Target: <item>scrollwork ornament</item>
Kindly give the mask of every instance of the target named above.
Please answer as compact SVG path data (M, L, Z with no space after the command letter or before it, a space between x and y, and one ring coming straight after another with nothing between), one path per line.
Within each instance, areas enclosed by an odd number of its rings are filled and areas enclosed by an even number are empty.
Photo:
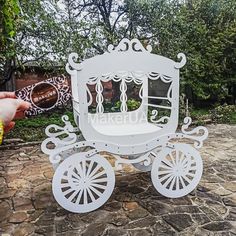
M184 53L179 53L177 56L178 59L182 59L181 60L180 62L176 62L175 64L175 68L178 69L182 68L186 63L187 59L186 61L186 57Z
M59 147L66 146L70 145L76 142L77 138L76 132L80 129L76 128L74 128L69 120L69 117L65 115L63 117L62 115L62 120L64 123L65 124L64 127L59 126L54 124L48 126L45 131L46 135L50 138L45 139L42 144L42 151L47 154L50 154L54 152L54 150L58 149ZM54 148L48 148L49 143L54 145ZM63 135L66 135L67 137L62 139L58 138Z
M182 133L187 136L184 137L187 137L196 141L194 143L195 148L201 148L203 144L203 142L208 136L208 132L207 128L206 128L202 126L197 127L191 130L187 130L192 122L192 119L189 117L185 117L184 119L184 123L181 128ZM197 136L192 135L194 134L197 134ZM199 134L202 133L201 135Z
M145 166L147 166L151 164L152 160L150 156L150 154L153 152L148 152L144 154L137 158L133 159L128 159L124 158L121 156L117 155L113 155L116 159L115 163L115 167L119 169L121 166L121 164L131 164L143 162Z
M61 160L62 159L60 155L58 154L54 154L56 155L50 155L49 157L49 161L53 164L58 164Z
M139 52L146 52L150 53L152 51L152 47L153 46L149 45L145 48L138 39L134 39L130 40L126 38L125 38L121 40L117 47L113 46L114 45L109 45L108 47L108 51L109 53L116 52L124 52L128 51Z
M69 74L74 74L73 69L78 71L82 70L82 64L78 63L76 63L76 62L79 57L77 53L71 53L69 56L67 66L66 64L66 69ZM71 67L72 69L69 68Z
M157 124L161 122L163 122L167 123L169 121L169 117L165 116L164 116L157 120L156 119L158 115L158 111L156 110L152 110L151 116L150 119L152 123L156 123Z

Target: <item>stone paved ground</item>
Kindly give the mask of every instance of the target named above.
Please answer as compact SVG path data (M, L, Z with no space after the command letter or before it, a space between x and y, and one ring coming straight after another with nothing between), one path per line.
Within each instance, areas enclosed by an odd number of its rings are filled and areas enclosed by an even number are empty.
M58 205L53 198L51 190L52 169L46 156L40 152L39 146L17 148L13 150L0 150L0 235L12 235L16 236L27 235L54 235L113 236L121 236L130 235L134 236L165 235L236 235L236 126L218 125L209 125L210 137L201 150L204 162L204 173L201 181L197 189L186 197L173 200L160 196L151 185L150 174L134 172L132 168L126 168L128 174L117 173L116 182L116 188L110 200L100 209L88 214L75 214L67 212Z

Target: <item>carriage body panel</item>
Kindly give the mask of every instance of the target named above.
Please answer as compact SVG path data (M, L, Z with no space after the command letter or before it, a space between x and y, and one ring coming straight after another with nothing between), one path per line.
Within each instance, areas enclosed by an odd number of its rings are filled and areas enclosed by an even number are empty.
M126 50L118 49L87 59L73 68L73 62L69 60L70 65L74 70L70 73L72 78L72 84L73 104L75 121L82 132L85 140L97 140L105 142L113 142L121 145L134 144L141 144L156 137L160 137L164 134L175 132L178 124L179 90L179 70L178 63L168 58L151 53L139 45L138 51L133 47L138 41L131 41ZM98 105L101 109L97 109L96 114L90 114L88 109L89 105L88 96L88 84L93 84L102 86L102 82L105 82L109 80L117 80L127 88L127 84L131 81L142 86L142 99L140 107L134 111L127 111L127 107L120 112L114 113L105 113L102 106L103 98L100 104L98 95ZM170 116L168 122L164 125L158 125L153 122L148 121L148 107L153 105L149 103L149 80L157 81L158 79L164 81L164 83L170 84L169 93L169 101L167 97L163 98L170 102L170 106L166 108L170 111ZM126 91L122 91L125 97L121 102L125 107L127 100ZM110 120L120 120L124 121L111 124ZM134 120L132 117L136 117L138 121L134 122L127 121L127 119ZM107 123L100 124L100 120L106 120ZM100 94L102 98L101 90Z

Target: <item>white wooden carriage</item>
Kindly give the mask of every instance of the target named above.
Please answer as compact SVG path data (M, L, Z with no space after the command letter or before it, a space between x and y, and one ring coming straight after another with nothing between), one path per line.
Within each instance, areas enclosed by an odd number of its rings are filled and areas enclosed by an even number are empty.
M186 117L180 132L176 132L178 124L179 102L179 69L185 65L186 59L184 53L177 54L181 62L176 62L168 58L151 53L151 46L144 47L137 39L130 40L124 38L116 48L110 45L107 52L102 55L96 56L86 60L81 63L75 63L78 57L77 53L71 53L66 67L67 71L71 76L72 88L74 117L77 127L73 127L66 116L61 117L66 126L49 125L46 129L47 138L42 144L42 151L48 155L55 170L52 185L54 197L61 206L69 211L79 213L92 211L103 205L109 198L113 191L115 184L115 174L112 166L100 153L106 151L114 156L116 167L124 163L129 163L143 171L151 171L151 178L154 186L158 192L167 197L175 198L187 195L196 187L200 180L203 168L202 162L199 152L194 148L200 148L208 135L207 129L203 127L197 127L192 130L187 130L191 122L191 117ZM119 83L120 93L120 112L104 112L103 84L109 81ZM139 108L133 111L129 111L127 105L128 96L127 89L131 82L139 87L139 99L141 100ZM166 85L166 96L161 96L150 94L150 88L159 89L155 83L160 82ZM87 85L94 85L96 90L96 113L91 113L89 108L94 100ZM194 146L180 142L182 138L194 140ZM77 130L82 132L84 139L79 141Z

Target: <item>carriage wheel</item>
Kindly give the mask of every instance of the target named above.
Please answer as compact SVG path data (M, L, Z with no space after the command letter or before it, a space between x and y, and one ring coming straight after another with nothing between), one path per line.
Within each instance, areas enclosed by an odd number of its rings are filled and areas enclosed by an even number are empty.
M53 181L52 186L53 193L56 200L62 207L69 211L77 213L83 213L92 211L100 207L108 200L112 193L114 188L115 182L115 174L110 163L106 159L101 156L97 154L89 158L85 157L83 153L77 153L72 155L62 162L57 169L53 177Z
M203 169L202 159L198 151L189 145L185 144L175 144L175 148L173 149L166 147L160 152L158 156L154 161L152 166L151 175L152 181L154 186L158 192L167 197L174 198L181 197L186 195L196 188L201 178Z

